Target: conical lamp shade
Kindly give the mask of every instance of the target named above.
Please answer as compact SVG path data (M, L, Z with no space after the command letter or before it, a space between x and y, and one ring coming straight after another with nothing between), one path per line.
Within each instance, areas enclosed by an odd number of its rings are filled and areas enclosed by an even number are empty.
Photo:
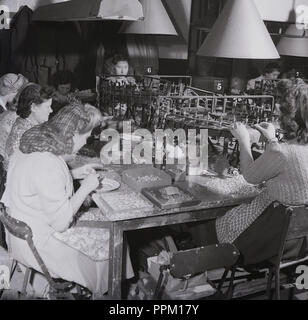
M277 46L277 48L278 52L282 55L293 56L304 57L308 57L308 39L307 32L305 35L305 30L303 29L298 28L297 26L293 24L288 28L285 34L281 39Z
M124 24L119 33L136 34L173 35L177 35L177 32L172 23L169 16L162 3L161 0L139 0L142 5L144 14L144 21L130 22Z
M267 29L255 5L254 0L228 0L221 14L218 18L211 31L197 53L198 55L207 56L227 58L252 59L279 59L280 57Z

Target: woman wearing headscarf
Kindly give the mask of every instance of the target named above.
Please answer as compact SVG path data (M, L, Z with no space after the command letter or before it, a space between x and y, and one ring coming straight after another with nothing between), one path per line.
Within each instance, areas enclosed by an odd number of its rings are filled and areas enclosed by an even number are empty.
M17 75L13 73L9 73L0 77L0 114L4 111L8 110L8 105L13 102L17 95L28 82L28 81L23 75L19 74Z
M86 111L85 107L78 105L71 105L63 108L52 118L47 122L36 126L27 131L21 138L20 149L13 156L9 166L6 189L2 199L8 210L10 215L27 223L32 229L34 243L53 277L75 282L87 288L93 293L100 296L106 292L108 287L109 232L105 229L82 228L70 227L75 216L87 196L99 186L99 175L89 170L88 165L75 170L73 175L77 178L82 179L80 187L74 194L72 176L64 159L69 155L75 154L85 143L94 127L98 126L95 113ZM12 255L17 260L38 270L40 269L25 241L20 240L11 236L8 240ZM130 260L127 265L127 277L133 276Z
M19 95L23 88L27 85L28 81L26 78L21 75L10 74L6 74L0 78L0 155L4 158L4 152L7 138L15 121L17 117L16 110L16 105L12 101L16 101Z

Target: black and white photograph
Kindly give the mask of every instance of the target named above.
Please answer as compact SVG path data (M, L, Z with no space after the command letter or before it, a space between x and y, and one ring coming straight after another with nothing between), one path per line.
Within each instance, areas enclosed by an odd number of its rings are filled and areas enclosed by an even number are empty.
M160 317L167 319L170 315L196 317L214 301L267 300L308 300L308 0L0 0L0 308L13 300L39 304L46 300L80 300L105 306L104 314L111 316Z

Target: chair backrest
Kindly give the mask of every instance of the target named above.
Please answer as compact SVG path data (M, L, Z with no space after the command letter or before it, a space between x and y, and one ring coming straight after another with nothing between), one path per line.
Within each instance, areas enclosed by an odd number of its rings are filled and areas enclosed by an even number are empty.
M183 251L179 251L172 254L170 261L170 272L173 277L178 278L183 278L186 276L192 276L203 273L210 270L229 267L235 264L239 257L240 253L234 245L230 244L215 244L217 245L212 245Z
M239 250L241 252L240 263L243 266L258 264L278 256L284 244L291 217L292 211L289 206L286 206L277 202L272 202L264 211L233 243Z
M291 240L300 239L300 238L308 236L308 205L305 205L301 206L295 207L291 207L293 212L292 213L292 214L288 231L286 238L287 241Z
M10 233L16 237L23 240L27 240L27 238L32 238L32 231L30 227L25 223L14 218L8 215L8 214L3 203L0 203L0 220L3 224L9 233Z
M308 235L308 215L304 205L302 206L290 206L276 202L274 202L268 206L260 216L254 221L252 225L248 228L238 237L234 243L241 253L240 261L243 266L258 264L270 260L280 262L284 256L284 251L287 241L299 239L307 235Z
M280 260L291 260L303 258L304 255L307 255L307 249L308 227L308 205L303 205L301 206L294 206L289 208L292 212L289 225L283 245L283 251L282 249L283 254Z
M33 236L31 228L25 223L10 216L7 212L6 208L4 204L0 202L0 220L3 224L9 233L18 238L27 241L30 248L43 273L51 286L54 286L54 282L46 266L36 248L33 241Z

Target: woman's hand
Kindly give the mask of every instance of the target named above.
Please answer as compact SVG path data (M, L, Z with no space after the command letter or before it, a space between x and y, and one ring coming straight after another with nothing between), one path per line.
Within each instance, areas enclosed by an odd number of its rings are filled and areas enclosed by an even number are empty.
M232 135L238 140L240 144L245 143L251 144L250 143L250 137L249 132L244 124L240 123L241 122L237 122L234 124L234 128L231 131Z
M71 173L73 177L73 179L83 179L87 177L88 175L97 173L96 172L95 169L103 169L103 165L97 164L91 163L93 164L87 164L81 167L71 170Z
M276 138L276 130L273 124L272 123L268 123L264 122L260 124L256 124L254 127L268 140L272 140Z
M90 174L82 181L81 182L81 188L85 188L86 189L88 194L97 189L100 183L100 179L99 181L100 175L98 174Z

